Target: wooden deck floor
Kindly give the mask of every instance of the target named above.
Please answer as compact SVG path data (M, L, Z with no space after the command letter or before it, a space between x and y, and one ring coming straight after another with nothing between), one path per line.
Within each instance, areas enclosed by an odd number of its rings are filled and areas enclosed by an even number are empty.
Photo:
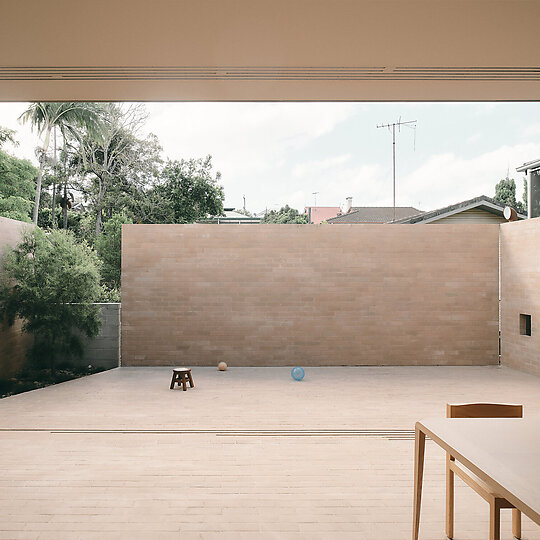
M223 374L211 368L193 368L195 389L169 391L170 368L123 368L0 400L0 539L77 539L274 539L401 540L410 538L412 496L413 440L410 434L418 418L443 414L446 401L499 401L524 403L526 416L540 416L540 379L513 370L490 367L460 368L307 368L305 381L294 383L287 368L233 368ZM437 446L428 442L421 533L423 539L444 539L444 456ZM488 509L486 503L458 481L456 491L456 540L487 539ZM524 539L540 539L540 528L524 518ZM503 511L503 539L511 539L510 511Z

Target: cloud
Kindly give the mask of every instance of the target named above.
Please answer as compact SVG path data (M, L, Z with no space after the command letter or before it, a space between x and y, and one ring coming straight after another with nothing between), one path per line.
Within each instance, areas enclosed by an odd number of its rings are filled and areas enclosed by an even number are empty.
M351 153L339 156L331 157L320 160L316 160L300 163L294 166L292 170L292 177L300 179L313 176L329 169L334 169L351 159Z
M342 122L348 119L356 110L354 103L329 103L322 107L316 103L182 103L166 104L156 103L147 105L150 115L147 129L158 134L166 155L174 159L212 155L215 167L221 172L228 205L237 206L241 203L242 194L246 193L248 206L251 210L260 210L269 205L292 203L294 193L295 204L307 197L298 188L292 191L290 170L294 168L295 154L307 150L311 143L321 137L329 134Z
M432 209L444 206L481 195L494 196L495 185L500 179L505 177L508 169L511 177L516 180L518 198L521 198L522 187L521 182L522 174L515 171L516 167L540 154L540 144L534 143L527 143L511 146L502 146L494 150L468 159L458 156L451 152L431 156L426 162L403 178L399 180L399 192L405 204L421 204L423 209Z

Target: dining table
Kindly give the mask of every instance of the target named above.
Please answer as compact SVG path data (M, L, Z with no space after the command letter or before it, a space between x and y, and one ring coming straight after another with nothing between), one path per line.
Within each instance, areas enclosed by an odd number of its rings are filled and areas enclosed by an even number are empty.
M493 489L499 495L505 498L536 524L540 525L540 419L490 418L432 418L415 422L415 446L413 524L412 540L418 540L420 527L420 517L426 438L430 439Z

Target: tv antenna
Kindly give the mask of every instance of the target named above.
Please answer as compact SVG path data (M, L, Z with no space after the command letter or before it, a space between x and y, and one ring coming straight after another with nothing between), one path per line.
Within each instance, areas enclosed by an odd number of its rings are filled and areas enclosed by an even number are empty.
M320 192L314 192L312 193L314 196L314 205L316 208L317 204L317 194Z
M392 146L393 168L393 223L396 219L396 195L395 182L396 160L396 140L395 136L396 132L396 126L398 127L398 131L401 132L401 126L405 126L409 128L414 130L416 138L416 127L417 120L411 121L402 122L400 117L397 122L390 123L386 124L382 124L375 126L378 128L387 128L392 134ZM415 141L414 146L415 148Z

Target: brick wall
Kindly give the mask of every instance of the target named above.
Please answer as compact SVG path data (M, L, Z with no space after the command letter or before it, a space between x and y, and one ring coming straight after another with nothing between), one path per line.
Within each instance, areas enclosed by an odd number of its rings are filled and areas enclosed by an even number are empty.
M540 218L501 224L501 260L502 294L501 310L502 364L540 375ZM520 335L520 314L531 315L532 328L531 336Z
M221 359L234 366L311 365L469 365L495 364L498 360L498 225L461 224L432 226L412 225L342 225L338 227L281 225L240 226L184 225L123 225L122 316L122 365L214 365Z
M27 348L30 343L30 337L21 332L21 322L17 320L11 328L2 320L2 316L0 313L0 377L8 377L14 374L21 367L24 362ZM1 270L1 262L6 250L17 245L21 239L21 235L25 229L30 229L32 225L3 217L0 217L0 272Z

